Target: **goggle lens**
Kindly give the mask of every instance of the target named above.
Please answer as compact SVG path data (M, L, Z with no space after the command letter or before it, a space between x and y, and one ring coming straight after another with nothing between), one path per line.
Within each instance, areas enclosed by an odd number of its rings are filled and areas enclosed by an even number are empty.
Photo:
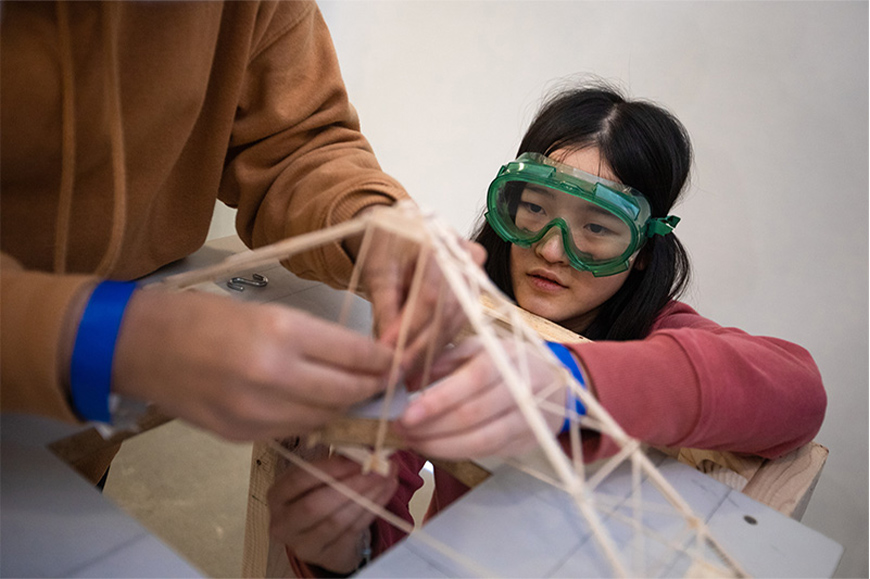
M631 228L622 218L600 205L546 186L520 181L508 181L503 183L496 193L495 203L496 215L503 231L512 242L528 246L537 242L546 236L548 231L555 227L561 230L565 253L577 260L589 264L608 262L624 255L634 240Z
M584 261L595 262L604 262L620 257L632 243L632 232L628 225L618 216L604 208L578 197L571 196L551 188L528 183L519 183L523 187L516 204L510 203L509 196L505 199L508 210L509 223L513 225L518 236L529 240L542 237L551 227L560 227L569 242L566 253L573 253ZM511 211L511 204L516 206Z
M539 154L527 152L502 167L488 190L486 219L498 235L506 241L528 248L546 237L554 228L560 231L564 250L572 266L581 271L588 271L597 276L607 276L625 271L630 267L631 259L650 236L669 234L680 220L675 216L651 218L649 202L641 193L628 186L592 175Z

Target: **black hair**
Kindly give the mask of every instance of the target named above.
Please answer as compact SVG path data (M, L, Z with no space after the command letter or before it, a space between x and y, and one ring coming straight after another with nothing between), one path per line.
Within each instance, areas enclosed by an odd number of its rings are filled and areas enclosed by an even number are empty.
M655 104L641 100L629 100L613 87L600 83L561 91L546 101L530 125L520 145L518 153L535 152L546 155L558 150L578 150L595 146L620 182L641 191L650 203L652 217L666 217L681 195L688 178L692 160L691 143L686 129L670 112ZM633 268L622 287L601 306L593 322L582 332L587 338L598 340L631 340L645 337L661 309L671 300L681 295L688 285L691 270L687 251L672 232L664 236L655 235L646 242L637 258L644 268ZM482 219L472 238L487 249L489 256L484 268L494 283L511 298L515 300L510 273L510 244L503 239Z

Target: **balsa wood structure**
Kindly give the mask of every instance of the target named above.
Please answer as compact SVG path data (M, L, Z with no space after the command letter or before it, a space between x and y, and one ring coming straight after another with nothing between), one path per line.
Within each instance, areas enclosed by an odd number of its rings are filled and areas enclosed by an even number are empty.
M295 238L239 256L234 256L214 266L169 277L161 285L165 289L181 290L228 275L240 267L286 258L321 245L362 234L363 240L349 290L355 293L366 266L366 258L375 234L386 232L419 246L416 269L411 285L395 351L395 359L383 406L387 409L399 380L398 367L403 355L411 318L430 260L435 263L444 281L431 323L438 325L444 300L454 300L466 315L471 335L482 344L498 368L503 381L535 437L546 464L534 473L570 495L577 513L593 531L594 539L616 576L648 575L657 573L644 555L646 541L690 557L692 574L728 576L745 576L739 562L730 557L683 499L658 472L644 453L640 442L628 436L591 395L567 371L546 346L539 333L530 328L523 316L495 287L471 259L455 234L431 216L425 216L409 205L371 212L361 219L305 236ZM639 494L640 477L650 479L666 503L685 522L678 536L661 537L643 528L643 514L649 502ZM630 463L636 486L629 514L596 493L596 488L612 471L624 463ZM571 452L566 454L547 424L547 414L565 415L564 405L550 406L545 400L556 391L579 399L586 408L585 416L569 412ZM580 442L580 427L611 437L623 450L588 473ZM300 468L305 468L389 522L409 532L424 533L373 504L323 474L318 475L306 461L275 443L271 447ZM605 517L628 517L633 528L638 556L623 559L601 521ZM556 379L541 392L531 391L530 359L547 360ZM370 451L363 461L365 468L377 468L386 450L386 413L383 413ZM488 574L485 569L476 568L473 561L460 561L473 574ZM436 352L426 354L423 384L427 382L428 366ZM435 546L447 557L459 557L445 546Z
M460 307L467 320L467 328L453 339L478 339L499 368L502 379L535 436L543 461L519 464L524 470L562 490L571 498L577 517L594 530L594 539L615 576L654 576L663 562L643 556L648 551L667 551L691 560L686 574L710 576L746 576L740 562L732 558L645 455L643 443L628 436L591 395L565 370L543 341L573 342L584 338L521 310L508 301L472 261L456 235L431 215L424 215L411 205L400 205L371 212L349 223L231 256L216 265L167 277L152 287L173 291L192 289L235 275L238 271L273 263L326 244L362 235L362 243L347 296L365 291L360 285L374 239L385 234L418 246L417 270L412 280L384 405L387 409L401 378L398 369L405 348L410 321L427 267L436 266L443 281L431 323L437 327L445 302ZM813 443L778 461L688 449L661 449L797 519L801 515L827 455L825 448ZM311 469L302 452L290 452L278 442L254 443L243 573L245 577L274 576L274 570L286 565L284 548L269 541L265 494L283 463L294 463L298 468ZM389 438L386 410L377 421L342 420L312 435L317 441L337 446L350 446L366 468L379 468L387 454L400 443ZM545 398L553 392L563 392L581 400L586 409L585 415L570 414L570 452L566 453L547 425L546 416L564 416L566 407L548 405ZM590 466L584 463L579 429L598 431L616 441L623 450L613 457ZM610 473L626 464L631 469L635 490L628 505L617 506L597 488ZM647 508L661 509L661 503L684 523L678 535L662 536L644 527L643 516ZM601 521L605 517L623 519L633 534L634 556L622 557ZM319 473L314 472L389 522L425 540L425 528L417 530ZM543 391L531 392L530 359L545 360L557 378ZM107 443L83 436L53 449L70 461ZM486 470L473 463L438 463L472 486L489 476ZM491 574L433 539L429 545L460 563L473 575ZM641 496L639 479L652 481L657 497ZM161 424L167 418L151 414L142 424L147 427ZM437 352L432 349L425 353L424 376Z

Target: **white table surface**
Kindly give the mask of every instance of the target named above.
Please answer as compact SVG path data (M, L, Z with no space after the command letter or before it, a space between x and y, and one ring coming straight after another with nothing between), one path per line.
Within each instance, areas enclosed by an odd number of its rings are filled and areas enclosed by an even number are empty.
M589 525L579 515L568 494L509 465L497 467L492 476L431 520L423 529L428 535L487 570L486 576L511 577L613 577L613 571L592 538ZM726 552L752 577L832 577L844 550L838 543L692 468L651 450L650 455L660 472L705 523ZM360 577L474 577L473 571L449 559L412 535L362 570ZM669 555L648 538L645 548L645 562L639 576L685 577L690 563L686 557ZM597 491L624 500L622 512L630 517L628 494L631 483L631 470L625 462L607 478ZM624 562L631 561L635 550L625 523L603 515L602 520ZM682 519L661 511L644 514L644 524L673 540L683 528ZM664 502L647 480L641 488L644 500L661 506Z
M75 433L77 429L55 421L33 416L3 414L0 418L0 577L202 577L201 573L100 493L97 489L49 451L45 445Z

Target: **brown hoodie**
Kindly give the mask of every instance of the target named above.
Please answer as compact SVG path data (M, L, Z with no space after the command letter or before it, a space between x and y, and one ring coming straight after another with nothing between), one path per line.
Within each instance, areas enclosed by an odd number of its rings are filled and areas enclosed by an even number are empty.
M66 394L69 356L82 307L98 278L133 280L198 249L206 238L216 198L238 209L236 227L244 242L253 248L338 223L373 204L389 204L406 196L401 186L381 171L345 92L331 38L314 2L282 2L134 2L3 2L0 23L0 235L2 250L0 330L0 407L5 412L36 413L74 422ZM298 274L339 286L348 278L352 263L338 244L293 259L290 267Z

